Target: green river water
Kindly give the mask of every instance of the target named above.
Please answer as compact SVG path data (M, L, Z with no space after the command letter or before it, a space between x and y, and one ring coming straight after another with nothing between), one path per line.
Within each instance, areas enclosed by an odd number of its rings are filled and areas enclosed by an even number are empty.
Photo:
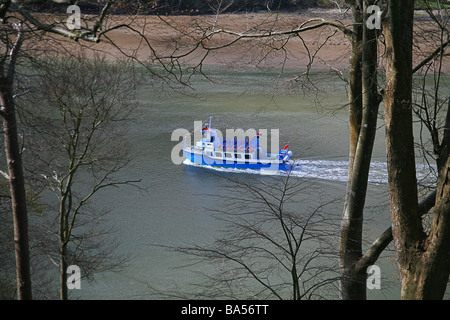
M162 297L152 289L166 293L195 290L196 285L202 281L196 271L214 271L215 265L206 263L186 266L186 256L156 245L180 246L212 243L224 225L220 219L216 219L209 209L217 205L217 199L206 194L220 194L223 181L207 169L189 166L184 164L176 165L171 161L171 151L179 141L171 141L171 133L178 128L184 128L192 132L195 121L207 120L210 114L214 116L213 125L221 129L227 124L244 129L280 129L280 145L287 141L301 167L294 175L294 179L302 179L312 184L311 201L319 194L339 199L330 210L330 216L341 216L347 176L348 145L347 94L345 82L335 77L330 79L319 73L312 76L317 88L303 91L291 81L296 75L287 72L281 77L274 71L255 70L237 71L211 66L206 72L218 81L214 83L200 77L186 93L157 93L157 89L145 85L140 88L138 96L143 106L142 118L129 132L129 140L135 161L121 173L125 177L141 179L142 191L127 187L112 190L97 199L97 205L113 208L107 219L117 230L113 235L121 242L117 251L130 255L130 262L122 271L99 273L91 283L83 279L81 290L71 292L72 298L89 299L158 299ZM373 165L367 200L365 238L369 244L390 225L389 219L383 124L381 118L378 123L379 128L373 155ZM399 299L399 291L393 251L385 251L378 263L382 274L381 289L368 290L368 299ZM248 289L239 297L243 299L252 297ZM248 173L222 172L223 175L248 175ZM332 299L337 298L337 292L330 295Z

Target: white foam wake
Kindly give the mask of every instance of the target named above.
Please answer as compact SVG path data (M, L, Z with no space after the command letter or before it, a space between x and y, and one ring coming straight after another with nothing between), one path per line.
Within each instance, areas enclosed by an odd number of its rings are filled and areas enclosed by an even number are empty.
M335 181L346 182L348 178L348 161L324 160L303 160L299 159L294 161L291 176L302 178L308 178ZM283 171L265 170L240 169L213 167L196 164L186 159L183 163L190 166L203 167L220 172L241 173L264 175L285 175L288 173ZM376 184L388 184L388 179L387 164L384 162L375 161L371 163L369 175L369 183ZM418 179L423 184L432 184L435 180L434 175L430 173L430 167L426 164L417 164L416 169Z

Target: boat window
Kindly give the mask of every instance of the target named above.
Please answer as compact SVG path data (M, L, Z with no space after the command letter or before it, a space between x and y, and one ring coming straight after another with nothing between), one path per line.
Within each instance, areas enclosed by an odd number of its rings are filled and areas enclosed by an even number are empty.
M229 153L225 153L226 158L232 158L232 155Z
M235 157L239 159L243 158L242 157L241 154L235 154Z
M218 157L222 157L222 153L220 152L216 152L216 156Z
M245 154L245 159L251 159L251 155L247 154Z

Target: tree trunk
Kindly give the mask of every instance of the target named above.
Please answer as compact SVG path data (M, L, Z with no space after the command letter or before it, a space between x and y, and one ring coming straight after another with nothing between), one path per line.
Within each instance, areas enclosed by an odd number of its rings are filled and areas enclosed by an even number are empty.
M447 141L444 152L447 161L439 173L438 185L437 187L434 218L431 231L428 239L427 255L424 255L425 262L424 263L426 271L425 276L422 282L422 288L416 291L420 292L421 299L442 299L445 293L450 273L450 187L449 183L450 179L450 169L449 146Z
M31 283L29 257L28 228L28 223L26 199L25 186L22 165L16 121L14 104L10 90L4 84L4 79L1 79L0 92L2 103L6 107L2 107L3 115L4 142L9 175L10 188L14 221L14 237L16 261L17 284L18 292L18 299L31 299Z
M67 275L67 263L66 254L67 250L65 244L61 244L60 247L60 299L63 300L68 300Z
M405 277L404 284L402 291L404 299L442 299L446 290L450 272L450 187L449 183L450 173L450 160L449 156L450 146L450 109L448 109L444 136L441 144L438 164L439 172L434 210L434 214L433 221L430 233L424 243L425 252L419 252L413 262L417 264Z
M16 263L17 284L18 300L32 299L29 253L28 228L27 203L19 139L18 136L13 93L13 84L16 60L23 40L21 26L17 27L18 34L10 54L7 73L2 72L0 79L0 91L1 113L3 118L4 138L4 143L9 177L14 225L14 236Z
M355 262L362 255L362 250L358 240L363 231L358 229L360 224L355 222L350 215L349 195L351 194L354 162L361 125L362 113L362 72L361 68L362 58L362 8L356 4L352 6L353 18L353 28L354 34L352 40L352 48L350 60L349 101L349 128L350 138L349 161L347 189L346 194L346 198L341 226L340 249L340 266L341 270L340 293L341 299L365 299L365 291L364 278L357 274L353 270Z
M350 90L350 141L349 174L346 199L341 228L341 268L342 272L341 289L341 299L366 299L366 272L367 266L358 264L362 256L362 233L363 216L369 173L372 151L375 137L378 109L380 101L377 89L377 39L376 30L371 30L365 26L366 16L365 9L372 1L361 1L353 7L355 33L352 48Z
M71 206L71 187L74 171L72 171L68 178L67 184L64 188L64 190L61 194L60 206L59 219L59 241L60 249L59 253L60 261L59 269L60 273L60 300L68 300L67 277L67 244L70 238L68 220L68 212L71 210L65 207L68 205ZM70 168L72 169L73 158L70 162Z
M424 235L420 218L417 212L418 202L413 135L412 112L412 41L413 11L414 5L413 0L406 0L401 3L394 1L389 2L389 26L385 30L387 57L386 85L384 98L385 110L386 139L392 230L394 242L398 257L398 262L401 279L401 290L403 298L410 296L409 289L412 284L410 275L416 272L419 267L416 254L420 251L424 251L423 247Z
M401 280L401 299L443 299L449 275L450 255L450 214L448 140L448 135L445 135L440 160L443 164L440 168L436 195L434 219L430 234L426 237L418 211L417 196L412 117L412 48L414 0L406 0L401 2L392 0L389 4L389 24L385 31L387 56L385 97L384 95L389 184L392 233L396 251Z

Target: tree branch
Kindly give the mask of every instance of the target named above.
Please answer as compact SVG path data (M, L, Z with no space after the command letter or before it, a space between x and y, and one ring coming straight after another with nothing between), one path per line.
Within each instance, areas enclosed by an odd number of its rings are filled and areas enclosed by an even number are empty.
M88 29L79 31L73 30L69 30L59 27L53 25L43 24L25 9L18 9L19 13L29 22L35 27L39 30L45 31L64 36L65 37L77 41L80 39L90 42L98 43L100 41L100 37L96 35L93 31ZM101 26L98 21L96 25L97 29ZM106 14L106 10L104 13L102 10L102 15ZM102 16L101 19L103 21L104 16Z
M13 28L17 31L17 36L15 40L12 48L10 52L9 59L7 74L7 80L10 86L11 85L12 85L14 80L16 64L20 49L22 45L23 41L23 26L21 22L17 23L15 23L11 24Z
M414 73L418 71L419 70L430 61L436 57L442 52L443 52L445 48L449 45L450 41L450 39L449 39L445 42L441 44L443 45L440 46L432 53L426 58L422 61L415 67L414 67L412 72Z
M102 28L103 24L103 22L113 2L114 1L108 1L103 8L101 12L99 20L96 22L92 30L94 35L97 34L97 31Z
M366 268L374 263L378 258L383 251L389 244L393 239L392 231L392 227L387 228L381 236L375 240L371 246L364 255L360 258L355 267L356 269L361 270L362 268ZM436 196L436 190L435 190L419 203L418 210L418 214L421 216L425 215L430 209L434 207Z
M306 21L296 28L290 30L284 31L271 31L263 33L243 33L237 32L230 30L221 28L221 29L214 30L205 36L205 38L201 40L203 48L209 50L214 50L223 48L231 45L242 39L266 38L279 36L290 35L297 35L300 33L313 30L320 28L324 26L331 26L336 28L343 32L345 35L350 36L354 34L352 30L348 29L341 23L330 21L325 20L321 18L311 19ZM231 35L237 37L226 44L213 47L208 47L204 44L204 40L210 40L213 36L220 34L226 34ZM320 22L310 26L304 26L312 22Z

